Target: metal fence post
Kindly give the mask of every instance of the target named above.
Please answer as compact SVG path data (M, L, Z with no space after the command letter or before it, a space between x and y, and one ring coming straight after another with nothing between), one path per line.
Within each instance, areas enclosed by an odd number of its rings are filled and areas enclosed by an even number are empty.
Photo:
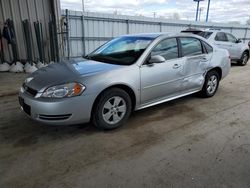
M127 34L129 34L129 20L126 20L127 30Z
M244 41L245 44L247 34L248 28L245 28Z
M84 12L82 12L82 41L83 55L84 57L86 54L85 41L85 33L84 20Z
M71 58L70 57L70 46L69 42L70 44L70 39L68 38L70 38L69 34L70 36L69 27L69 16L68 9L66 9L66 24L67 22L66 27L67 37L66 35L67 39L66 37L67 41L67 59Z
M162 22L159 22L160 30L161 33L162 31Z
M231 33L233 33L233 27L231 27L230 30Z

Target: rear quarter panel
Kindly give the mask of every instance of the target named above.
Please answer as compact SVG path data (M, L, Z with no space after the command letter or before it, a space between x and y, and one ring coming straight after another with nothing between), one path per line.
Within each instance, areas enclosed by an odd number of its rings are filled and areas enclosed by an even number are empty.
M213 69L213 68L217 67L221 68L222 72L222 76L221 79L225 78L229 73L230 72L231 64L229 52L227 50L215 47L214 46L214 50L212 58L210 62L210 64L209 69Z

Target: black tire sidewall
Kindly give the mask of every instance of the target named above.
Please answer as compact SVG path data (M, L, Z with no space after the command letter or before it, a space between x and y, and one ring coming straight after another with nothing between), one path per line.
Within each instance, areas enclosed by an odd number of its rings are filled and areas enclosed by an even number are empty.
M219 87L219 83L220 79L219 74L218 75L217 71L209 71L206 75L205 80L202 91L202 96L205 97L210 97L214 96L217 91L218 87ZM211 76L214 76L212 75L216 76L217 80L217 85L215 91L211 94L207 92L207 85L209 80Z
M109 130L117 128L123 125L129 117L131 113L132 109L132 103L129 95L124 90L117 88L112 88L102 93L97 102L94 110L92 115L93 117L93 122L96 127L99 128L107 130ZM115 96L118 96L122 98L125 101L127 109L126 113L122 119L122 120L115 124L109 124L103 119L102 114L103 107L107 100Z
M247 55L249 61L249 54L246 52L245 51L242 55L242 57L240 61L237 63L242 66L248 65L247 64L248 61L244 64L243 60L244 62L244 56Z

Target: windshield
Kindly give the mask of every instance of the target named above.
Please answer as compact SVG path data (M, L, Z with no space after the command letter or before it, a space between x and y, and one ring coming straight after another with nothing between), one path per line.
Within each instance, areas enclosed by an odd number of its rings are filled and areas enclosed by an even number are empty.
M208 39L212 34L212 32L206 32L202 31L204 32L200 32L196 34L204 38Z
M121 65L130 65L136 62L145 50L150 43L154 38L148 37L128 36L124 36L126 37L120 37L112 40L108 42L90 54L85 57L89 59L107 63Z

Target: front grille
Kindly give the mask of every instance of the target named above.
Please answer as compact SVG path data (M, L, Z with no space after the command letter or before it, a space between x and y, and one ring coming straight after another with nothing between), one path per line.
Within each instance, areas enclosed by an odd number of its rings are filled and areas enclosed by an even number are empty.
M68 119L71 115L71 114L55 115L49 115L39 114L39 118L43 120L48 120L52 121L55 120L53 121L58 120L64 120Z
M26 92L34 97L34 95L35 97L38 92L35 90L31 88L24 84L23 83L23 87Z

